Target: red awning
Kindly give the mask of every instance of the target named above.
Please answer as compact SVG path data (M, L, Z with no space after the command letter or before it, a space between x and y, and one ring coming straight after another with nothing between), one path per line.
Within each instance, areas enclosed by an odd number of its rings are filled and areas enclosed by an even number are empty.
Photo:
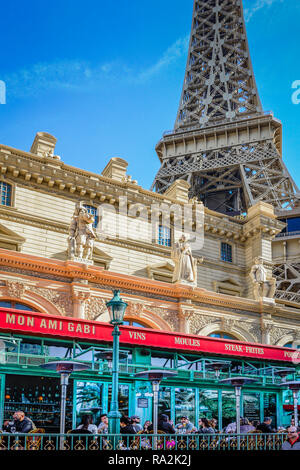
M138 328L129 326L121 326L120 344L124 345L148 347L159 349L199 353L229 357L251 358L258 360L269 360L300 364L300 350L253 343L199 336L149 329ZM105 323L50 315L13 309L0 308L0 331L23 334L82 340L96 344L105 342L112 343L112 325Z

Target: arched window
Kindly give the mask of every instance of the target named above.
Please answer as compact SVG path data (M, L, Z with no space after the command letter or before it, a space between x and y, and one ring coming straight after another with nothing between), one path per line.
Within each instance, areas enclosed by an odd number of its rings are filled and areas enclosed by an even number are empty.
M97 208L93 206L88 205L84 205L84 206L87 210L89 214L90 214L94 217L94 221L93 226L95 229L98 225L99 219L97 211Z
M0 301L0 307L5 308L10 308L19 310L30 311L36 311L35 309L25 304L16 302L14 301L6 300L8 301L3 300L5 301Z
M126 320L122 323L127 326L132 326L142 328L151 328L150 326L143 324L139 322L136 322L132 320Z
M294 347L292 342L288 343L283 346L287 348L300 349L300 345L298 345Z
M209 336L209 337L220 338L226 339L237 340L237 338L227 333L219 332L214 332L216 333L211 333Z
M1 205L7 206L11 206L11 201L12 189L11 185L2 181L0 183Z

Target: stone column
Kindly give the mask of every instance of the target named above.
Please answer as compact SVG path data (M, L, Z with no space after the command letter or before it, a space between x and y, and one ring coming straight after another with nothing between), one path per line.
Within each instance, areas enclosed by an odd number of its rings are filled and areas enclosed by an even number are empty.
M72 289L73 309L73 317L77 319L85 319L86 317L85 313L86 309L86 306L90 300L90 294L89 290L80 290L76 288L73 285Z

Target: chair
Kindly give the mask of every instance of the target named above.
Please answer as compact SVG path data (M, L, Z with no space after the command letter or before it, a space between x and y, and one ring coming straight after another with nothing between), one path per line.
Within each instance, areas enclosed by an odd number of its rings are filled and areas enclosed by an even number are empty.
M89 450L89 449L95 442L93 435L89 430L79 429L74 429L67 432L68 436L75 435L77 436L73 438L71 437L66 437L65 442L65 450L78 450L80 451L85 450ZM90 437L82 438L84 435L88 436L92 436Z
M36 434L45 434L45 429L41 428L37 428L27 433L30 434L30 435L27 439L26 444L26 450L38 450L40 449L42 437L40 436L31 436L31 435Z

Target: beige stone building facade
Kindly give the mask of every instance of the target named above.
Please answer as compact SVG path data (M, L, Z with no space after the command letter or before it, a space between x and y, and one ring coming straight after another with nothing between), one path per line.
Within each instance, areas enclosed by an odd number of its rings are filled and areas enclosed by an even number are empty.
M275 217L272 205L261 202L250 208L246 217L230 217L205 208L195 200L188 200L189 186L185 181L178 180L162 195L144 189L127 174L127 162L119 158L110 159L100 175L66 165L55 153L56 138L40 131L36 136L29 153L0 144L1 192L0 219L0 302L19 302L43 313L108 322L105 302L111 298L111 288L120 288L124 299L129 303L125 320L144 327L202 335L226 335L235 339L283 346L287 344L297 345L300 338L300 312L295 301L289 305L283 300L255 296L251 272L257 258L261 258L267 278L271 283L274 258L282 257L282 242L276 238L286 225ZM192 213L201 209L204 214L203 223L204 245L194 254L197 270L197 284L193 285L174 280L174 262L171 250L181 234L175 214L171 212L171 227L166 231L163 223L161 209L175 206L180 208L189 207ZM70 235L70 226L76 206L79 202L94 216L95 237L92 264L68 257L68 242ZM98 207L114 208L119 215L121 203L125 219L118 217L119 230L115 230L115 219L105 218ZM131 224L129 232L124 230L124 220ZM300 248L292 248L292 239L289 243L289 253ZM138 217L142 210L144 214L143 220ZM154 214L156 223L150 223Z

